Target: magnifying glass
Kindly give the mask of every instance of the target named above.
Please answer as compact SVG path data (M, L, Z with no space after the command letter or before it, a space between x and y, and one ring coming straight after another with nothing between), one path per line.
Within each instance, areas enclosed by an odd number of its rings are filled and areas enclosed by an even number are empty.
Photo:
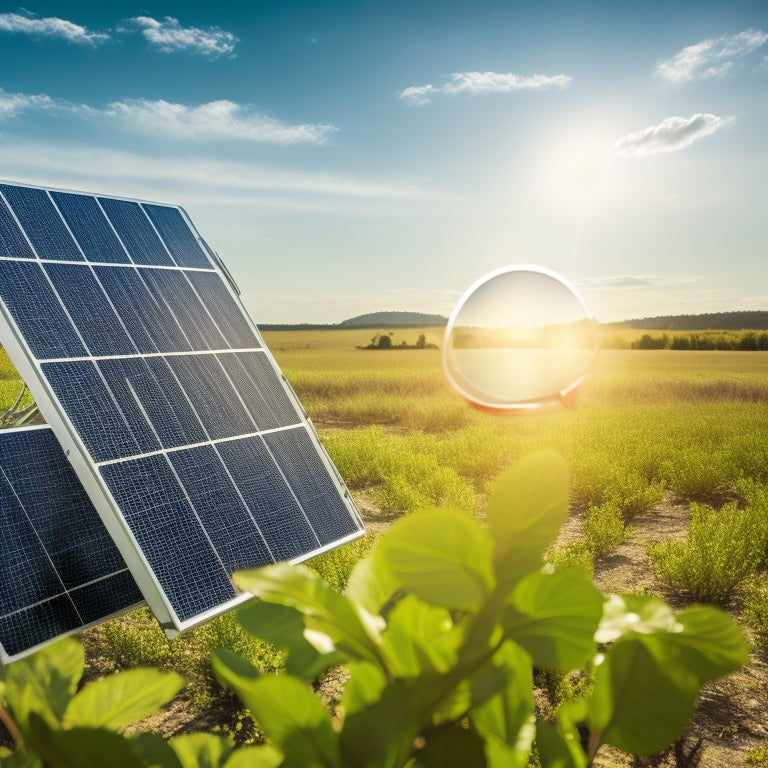
M573 406L576 390L593 368L598 354L598 335L597 324L576 289L558 274L545 268L529 265L513 265L496 270L478 279L463 295L450 316L443 345L443 368L448 381L473 407L490 412L520 412L558 402Z

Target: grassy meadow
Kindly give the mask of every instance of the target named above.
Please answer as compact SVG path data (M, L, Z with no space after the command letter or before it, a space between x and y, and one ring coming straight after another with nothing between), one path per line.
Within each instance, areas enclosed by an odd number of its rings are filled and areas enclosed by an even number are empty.
M689 505L693 511L688 541L650 546L648 564L662 581L686 600L701 599L728 604L736 594L738 616L745 626L753 626L757 643L768 644L764 626L768 611L768 581L762 574L768 549L768 361L767 352L629 349L641 331L626 332L626 348L603 349L593 374L581 388L576 409L554 407L521 415L494 416L471 409L444 381L440 349L397 349L401 341L412 345L423 329L397 329L391 350L365 350L374 330L344 330L264 332L265 340L292 385L372 530L364 539L317 559L313 565L336 587L342 589L354 562L375 542L378 529L396 517L425 506L449 506L482 516L490 482L515 459L539 447L555 448L567 459L571 473L572 515L580 520L577 538L551 552L553 564L592 570L601 557L632 536L632 520L664 503ZM217 688L206 666L207 652L221 644L236 648L267 670L280 667L280 654L262 644L251 646L230 615L168 643L145 610L84 633L93 674L142 663L177 668L191 680L185 705L193 709L215 706L221 714L225 695ZM0 411L15 399L20 383L4 352L0 352ZM235 708L219 724L243 742L259 736ZM426 329L426 341L442 347L442 328ZM739 537L749 540L746 549L737 547ZM611 346L619 346L612 331Z

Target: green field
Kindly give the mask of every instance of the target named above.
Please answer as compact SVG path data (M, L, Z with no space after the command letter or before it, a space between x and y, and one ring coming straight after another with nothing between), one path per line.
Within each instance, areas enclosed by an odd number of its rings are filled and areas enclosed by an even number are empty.
M604 349L594 372L580 390L576 409L557 406L521 415L494 416L471 409L445 382L439 349L396 349L401 340L411 345L423 329L397 330L390 350L364 350L372 330L270 331L263 336L301 401L373 532L343 551L326 555L315 566L340 590L354 562L376 539L376 531L396 518L423 507L448 506L483 516L490 482L513 461L539 447L553 447L565 457L571 471L571 515L581 520L578 534L565 546L552 551L552 561L590 570L631 535L633 521L664 505L693 506L697 528L691 528L689 548L654 555L659 577L685 603L696 596L689 583L711 579L709 559L718 551L724 575L702 599L719 599L744 626L756 627L751 636L757 644L768 640L758 629L768 617L768 593L763 576L768 536L768 352ZM281 666L280 654L262 644L253 646L228 616L169 644L145 611L85 633L93 674L141 663L172 667L198 682L187 690L184 708L219 712L226 728L244 742L255 737L238 708L218 690L205 666L208 651L220 644L238 648L266 670ZM0 351L0 409L9 406L21 384L4 353ZM427 342L442 346L442 329L426 329ZM178 717L178 728L188 728L189 717ZM745 550L734 537L752 542Z

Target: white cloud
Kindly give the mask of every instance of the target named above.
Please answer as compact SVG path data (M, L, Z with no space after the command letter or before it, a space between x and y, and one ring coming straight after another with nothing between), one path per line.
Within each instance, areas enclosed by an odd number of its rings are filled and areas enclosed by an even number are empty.
M231 101L221 100L210 102L195 107L161 100L133 99L111 103L102 114L119 122L128 130L174 138L201 140L233 139L280 144L301 143L321 144L338 129L328 124L287 124L260 114L251 107L239 105Z
M111 103L103 110L88 105L53 99L44 94L32 95L6 92L0 89L0 120L18 117L27 111L44 111L54 114L67 114L90 120L106 120L117 124L125 130L134 133L150 134L154 137L198 141L237 140L260 143L289 144L301 143L322 144L338 129L333 125L321 123L289 124L261 114L250 105L241 105L225 100L214 101L195 106L173 103L164 100L130 99Z
M529 76L522 76L512 73L478 72L451 73L448 82L441 86L427 85L409 87L400 92L400 98L414 106L422 106L428 103L435 94L455 95L465 93L480 95L495 93L507 93L519 90L541 90L552 87L564 88L569 84L572 78L566 75L549 76L540 74Z
M40 19L13 13L2 13L0 17L0 30L9 32L26 34L31 36L54 37L63 38L70 42L95 46L110 39L110 34L93 32L82 26L66 20L54 17L49 17Z
M145 15L131 19L135 24L142 28L142 34L149 43L165 53L170 53L180 51L188 51L213 58L223 55L233 55L234 49L239 40L236 36L217 27L210 27L206 29L195 27L182 27L177 19L172 17L166 17L161 21Z
M427 201L442 198L440 193L405 180L371 179L336 173L308 172L279 169L242 159L211 158L196 154L193 163L184 155L138 153L74 144L49 144L7 140L0 143L0 166L3 170L3 177L24 179L29 182L70 188L76 186L98 192L128 194L147 198L151 189L158 199L188 199L200 197L209 206L214 199L224 206L259 199L259 204L276 209L320 210L317 200L324 199L332 209L342 200L378 206L384 201L399 202Z
M56 105L51 98L44 94L36 95L16 94L8 93L0 89L0 120L18 117L23 113L30 110L47 110L54 109Z
M724 36L714 39L708 39L701 42L684 48L671 58L658 62L656 69L657 76L671 83L682 83L697 79L715 78L724 76L734 65L734 60L748 55L768 42L768 34L760 30L748 29L737 34Z
M724 118L711 114L698 113L689 118L674 116L664 120L659 124L629 134L616 141L610 149L613 154L627 158L680 150L690 145L699 139L714 133L728 123L734 121L732 117Z

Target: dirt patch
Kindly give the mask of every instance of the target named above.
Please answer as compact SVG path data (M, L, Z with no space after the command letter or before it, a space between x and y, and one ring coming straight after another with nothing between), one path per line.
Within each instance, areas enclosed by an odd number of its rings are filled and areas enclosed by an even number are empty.
M698 762L678 762L673 748L641 761L604 747L595 764L601 768L615 768L638 765L671 768L681 765L697 766L701 768L727 768L752 765L746 759L748 750L768 746L768 665L762 653L751 653L748 665L741 670L706 685L701 692L697 706L678 749L687 755L701 739ZM688 506L667 500L632 520L634 535L596 563L594 581L604 593L643 592L657 594L678 610L688 604L683 596L674 593L655 578L646 551L648 542L684 538L690 521ZM560 535L573 538L579 520L571 518ZM739 605L735 603L724 608L736 620Z

